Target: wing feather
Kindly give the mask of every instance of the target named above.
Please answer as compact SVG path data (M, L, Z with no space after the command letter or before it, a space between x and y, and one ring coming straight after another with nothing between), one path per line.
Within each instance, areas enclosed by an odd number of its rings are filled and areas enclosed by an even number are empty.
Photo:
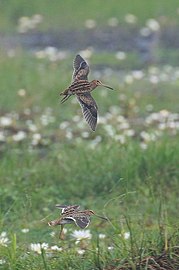
M61 205L57 204L56 207L62 210L61 212L62 214L67 212L70 211L75 211L79 209L81 207L78 205Z
M74 220L77 226L78 226L82 229L86 228L89 224L90 222L90 218L87 216L83 216L81 217L75 217Z
M75 58L73 63L74 73L73 71L72 79L73 81L78 80L88 80L89 67L86 61L78 54Z
M90 93L82 93L84 94L76 95L79 102L81 106L84 117L88 124L91 128L94 132L95 131L97 123L97 112L98 108L96 103L94 99L93 98Z

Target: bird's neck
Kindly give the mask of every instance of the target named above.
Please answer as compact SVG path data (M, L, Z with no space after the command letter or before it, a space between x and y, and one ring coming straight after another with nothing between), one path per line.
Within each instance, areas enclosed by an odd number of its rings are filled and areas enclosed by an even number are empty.
M95 80L94 80L90 82L90 86L91 90L93 90L97 87L96 82Z

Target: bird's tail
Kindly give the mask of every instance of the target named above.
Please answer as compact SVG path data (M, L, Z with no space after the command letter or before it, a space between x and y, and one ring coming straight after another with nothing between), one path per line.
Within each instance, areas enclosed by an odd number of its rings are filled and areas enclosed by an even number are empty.
M64 91L60 93L60 96L64 95L64 92L66 91Z
M61 223L60 224L61 220L62 219L58 219L48 222L49 227L50 226L54 226L62 224Z
M61 103L64 103L70 96L71 95L66 95L61 99Z

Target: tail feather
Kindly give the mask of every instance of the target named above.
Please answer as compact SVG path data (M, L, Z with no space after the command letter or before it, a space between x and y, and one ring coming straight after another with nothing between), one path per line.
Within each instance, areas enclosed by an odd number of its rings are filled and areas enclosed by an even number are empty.
M64 92L66 91L64 91L60 93L60 97L61 96L66 94Z
M68 91L69 89L68 88L66 89L62 92L61 91L60 96L64 95L68 95Z
M61 103L64 103L70 96L71 95L66 95L61 99Z

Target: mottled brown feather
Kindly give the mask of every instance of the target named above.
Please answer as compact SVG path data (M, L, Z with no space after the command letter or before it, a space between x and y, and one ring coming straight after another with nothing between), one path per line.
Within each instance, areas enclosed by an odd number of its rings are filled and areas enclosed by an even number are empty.
M76 95L79 102L81 106L84 117L88 124L91 128L94 132L95 131L97 123L97 112L98 108L96 103L94 99L93 98L90 93L83 93L85 94Z
M74 81L79 80L88 80L89 68L89 67L86 61L78 54L75 58L73 64L74 71L72 76L72 80Z

